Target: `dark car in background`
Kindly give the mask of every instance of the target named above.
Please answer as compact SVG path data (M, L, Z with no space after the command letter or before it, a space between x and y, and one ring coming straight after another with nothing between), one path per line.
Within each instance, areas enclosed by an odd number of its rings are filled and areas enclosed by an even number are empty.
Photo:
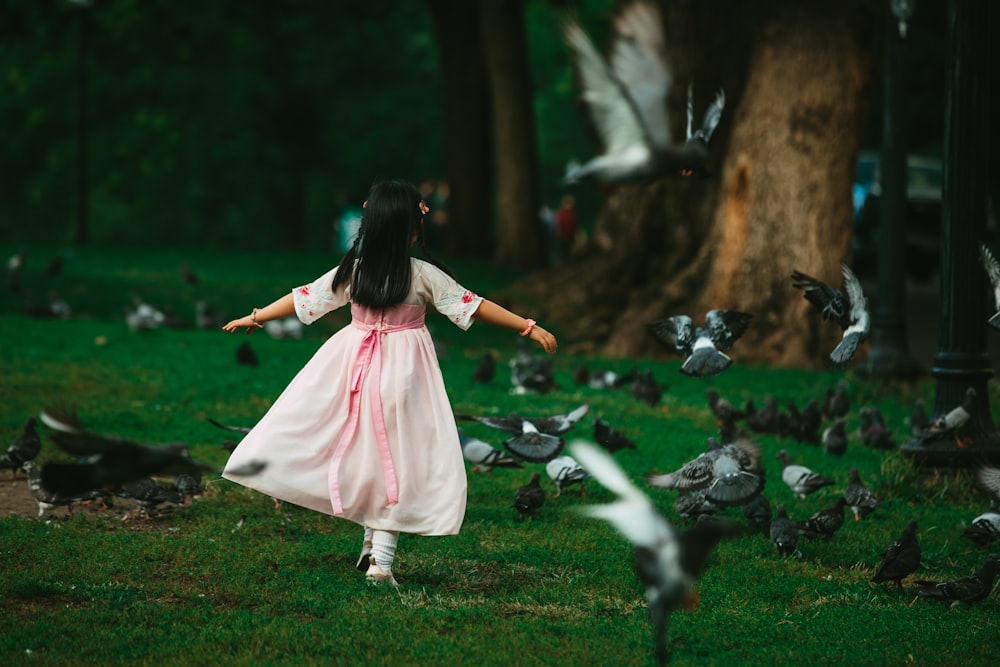
M937 272L940 262L940 232L941 226L943 169L940 159L910 155L907 160L906 199L904 230L904 256L907 276L921 282L928 280ZM853 195L854 205L854 227L853 244L855 271L861 275L874 276L876 272L880 234L880 153L863 151L859 155Z

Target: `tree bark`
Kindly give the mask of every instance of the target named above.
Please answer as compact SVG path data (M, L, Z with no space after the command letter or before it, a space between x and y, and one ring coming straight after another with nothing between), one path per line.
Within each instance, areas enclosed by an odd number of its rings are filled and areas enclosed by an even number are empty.
M545 238L539 217L540 203L538 161L524 19L524 0L479 0L480 29L483 41L491 98L495 147L497 231L493 257L496 263L514 268L531 269L542 267L546 261Z
M490 162L489 101L485 64L481 44L479 20L476 5L466 0L428 0L440 49L443 86L443 112L445 127L445 169L450 188L448 203L448 219L445 238L448 253L474 259L489 259L492 253L490 193Z
M668 102L675 137L682 137L687 84L693 81L696 120L718 87L724 87L727 101L722 120L710 142L709 180L671 179L616 189L609 195L589 246L564 264L500 296L510 302L542 299L531 285L544 283L553 296L542 316L579 349L614 356L667 354L645 329L648 322L668 315L689 314L698 324L711 308L733 308L755 314L750 328L733 350L742 359L782 365L817 365L840 337L835 325L820 320L790 281L791 270L800 270L840 287L840 261L849 261L852 220L851 188L873 72L873 54L880 23L873 7L860 1L803 5L792 0L718 5L681 0L662 4L668 59L676 81Z

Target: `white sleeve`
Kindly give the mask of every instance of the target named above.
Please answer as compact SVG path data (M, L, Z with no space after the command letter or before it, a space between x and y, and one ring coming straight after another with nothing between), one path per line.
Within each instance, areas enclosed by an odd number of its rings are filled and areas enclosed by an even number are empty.
M293 300L297 317L305 324L310 324L326 314L344 305L349 302L346 286L341 286L336 293L331 290L332 281L337 271L336 267L309 284L298 287L292 290Z
M449 318L459 328L466 330L470 327L473 321L473 316L484 298L462 286L448 275L430 263L422 263L419 272L419 279L427 292L429 300L437 311Z

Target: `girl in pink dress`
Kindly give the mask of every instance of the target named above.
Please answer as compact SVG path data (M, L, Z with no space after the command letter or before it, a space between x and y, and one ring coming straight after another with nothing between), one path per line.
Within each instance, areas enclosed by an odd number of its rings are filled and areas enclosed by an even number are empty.
M416 187L402 181L376 183L369 192L357 237L337 267L305 286L222 327L226 332L253 331L267 321L296 315L307 325L340 306L351 304L352 322L327 340L296 376L233 453L222 476L273 497L356 522L365 528L359 567L371 581L396 584L392 567L399 532L427 535L457 535L463 521L466 502L466 476L456 425L424 314L428 304L464 330L475 320L518 331L552 354L558 346L555 337L541 327L460 286L444 265L410 257L411 246L418 241L428 257L423 241L423 221L428 209ZM250 478L234 474L245 461L266 460L266 470Z

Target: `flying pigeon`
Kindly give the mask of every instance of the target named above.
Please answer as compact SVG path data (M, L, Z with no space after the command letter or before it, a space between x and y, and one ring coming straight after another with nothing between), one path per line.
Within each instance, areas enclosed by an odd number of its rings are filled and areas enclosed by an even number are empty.
M834 320L843 330L842 340L827 358L828 364L836 368L842 368L852 360L860 343L867 338L870 325L870 318L867 308L867 300L864 294L859 280L846 264L842 264L844 293L817 279L797 271L793 271L792 278L794 287L804 290L804 296L821 314L824 320Z
M658 405L661 399L665 387L654 379L652 370L648 369L645 372L639 373L633 381L630 390L633 397L638 400L648 404L652 407Z
M463 429L458 428L459 438L464 460L473 465L472 471L490 472L494 468L498 467L505 468L522 468L520 461L480 439L468 436Z
M535 463L546 463L560 454L564 448L565 442L560 436L540 432L531 421L525 419L522 423L522 434L511 437L503 442L505 449L516 457L522 460Z
M0 456L0 469L10 469L14 473L21 468L25 462L34 460L38 455L41 449L41 440L36 428L36 417L30 417L26 420L21 433L9 446L5 453Z
M571 20L565 27L565 37L572 51L582 90L581 98L588 105L591 118L603 144L604 153L581 165L569 165L565 179L569 183L591 179L606 184L640 182L678 173L685 175L702 170L707 154L707 144L720 119L725 102L724 92L720 91L707 110L700 128L692 130L693 104L689 88L687 142L678 145L672 141L666 103L674 79L665 61L661 20L656 6L648 2L637 2L626 6L616 18L609 62L604 60L580 26Z
M991 498L991 502L994 507L1000 506L1000 468L989 464L983 464L975 471L975 480L980 489L984 491Z
M45 511L61 506L65 506L68 512L72 515L72 504L86 502L98 499L102 496L97 491L89 491L78 494L65 494L49 492L42 484L42 475L34 461L29 460L24 463L22 468L26 474L29 493L35 500L39 508L38 517L43 516Z
M614 428L607 422L601 419L594 419L593 432L595 441L609 451L613 453L622 449L636 449L635 443L619 430Z
M955 580L939 582L923 581L915 581L918 586L917 595L940 600L954 607L962 603L971 604L985 599L991 593L1000 569L1000 554L991 553L986 556L984 564L973 575Z
M746 330L753 315L741 311L721 309L714 309L706 313L706 327L694 327L692 319L686 315L674 316L654 321L648 325L650 331L659 342L684 356L685 360L680 370L684 374L694 377L713 376L719 374L732 364L732 359L723 353L731 348L734 343Z
M486 352L482 356L476 368L473 373L472 379L473 383L487 384L490 383L495 375L496 365L494 356L490 352Z
M709 449L674 472L650 477L648 482L651 486L685 491L704 490L706 498L719 507L738 506L746 504L763 489L765 480L761 470L761 454L759 446L751 440L740 440L720 446L712 437Z
M618 497L614 503L585 507L584 511L587 515L607 521L626 537L634 548L634 565L638 577L644 586L655 637L655 653L659 664L665 664L669 658L667 632L671 613L679 607L692 607L696 600L694 585L704 571L707 559L715 545L723 538L736 535L732 523L701 522L690 530L682 532L675 529L650 500L632 483L610 455L596 446L577 440L571 446L571 453L591 475Z
M546 471L550 479L555 483L556 489L555 497L559 496L564 488L573 484L579 484L581 496L585 494L585 480L591 476L575 459L568 455L562 455L553 459L546 464Z
M545 493L540 484L540 473L534 472L528 484L522 486L517 489L515 495L512 505L519 513L519 517L522 521L526 516L530 519L533 519L536 512L544 503L545 497Z
M801 559L801 553L797 548L799 533L798 522L789 517L785 505L779 504L775 509L775 515L769 526L769 537L780 555L785 556L794 555Z
M965 447L971 439L962 433L962 429L970 420L974 411L977 393L974 387L967 387L962 404L953 408L933 421L925 432L925 437L932 437L950 434L954 436L955 440L959 447Z
M566 414L542 417L527 418L512 412L507 417L483 417L464 414L455 414L456 419L467 421L475 421L490 427L518 436L524 432L524 422L530 422L538 432L549 435L560 435L570 430L581 419L586 415L589 409L589 403L585 403Z
M833 480L823 476L802 465L796 464L792 462L786 450L781 449L776 456L783 462L782 479L791 489L796 497L803 498L821 488L834 484Z
M994 302L996 311L987 321L990 326L995 329L1000 329L1000 264L985 244L980 244L980 255L983 266L988 276L993 293Z
M158 446L151 446L111 436L105 436L85 430L74 415L64 411L50 408L41 413L40 421L52 431L51 437L60 449L76 457L88 457L88 463L47 463L42 470L42 483L47 491L70 496L97 489L108 488L116 491L123 484L149 475L199 471L221 472L219 468L193 460L186 444L174 443ZM264 469L265 463L252 462L235 474L252 476Z
M988 511L976 517L967 528L964 529L963 536L967 538L980 547L987 547L1000 538L1000 514L995 511Z
M880 507L880 503L872 490L863 483L856 467L851 467L849 474L849 481L843 496L854 516L856 523Z
M821 438L821 443L825 451L834 456L840 457L844 455L846 451L848 443L848 438L846 432L846 420L842 417L838 417L834 423L823 431Z
M834 502L834 506L820 510L798 524L799 535L812 539L819 539L830 540L836 531L840 529L844 522L844 509L847 503L844 497L838 497Z
M888 545L882 556L882 560L871 580L874 584L889 581L895 581L897 588L902 588L901 580L912 573L920 566L921 558L921 548L916 533L918 523L914 520L910 520L901 536Z

